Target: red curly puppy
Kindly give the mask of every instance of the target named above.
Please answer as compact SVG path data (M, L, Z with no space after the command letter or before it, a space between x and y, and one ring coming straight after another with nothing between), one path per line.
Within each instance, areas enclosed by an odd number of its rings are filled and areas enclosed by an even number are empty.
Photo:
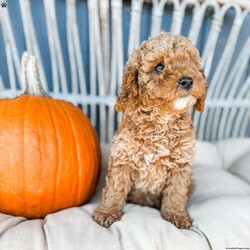
M107 227L121 218L126 201L159 208L163 218L180 228L189 228L192 223L186 208L191 179L191 164L194 157L195 139L195 130L192 126L192 119L187 110L193 107L199 111L203 111L206 94L207 85L198 51L194 46L191 41L182 36L163 32L158 35L142 43L140 47L133 53L124 68L121 90L115 106L117 112L125 110L124 116L114 137L109 163L108 173L106 179L106 185L103 191L101 200L93 215L94 220L102 226Z

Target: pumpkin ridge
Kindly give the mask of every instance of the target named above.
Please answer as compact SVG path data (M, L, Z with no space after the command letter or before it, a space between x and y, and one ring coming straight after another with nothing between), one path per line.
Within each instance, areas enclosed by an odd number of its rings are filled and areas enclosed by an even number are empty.
M93 155L93 157L95 160L95 165L97 165L101 163L97 160L100 159L100 152L98 147L95 146L98 144L99 144L97 135L95 129L93 128L91 123L90 120L86 119L83 118L85 117L81 117L82 121L83 120L86 131L87 130L89 138L90 137L94 139L90 140L91 146L94 150L92 151ZM89 196L90 198L93 194L95 190L99 177L98 175L100 175L100 170L99 170L95 168L94 170L95 170L94 174L95 178L95 182L91 187L90 194Z
M7 99L3 99L5 100L1 103L1 107L2 109L2 105L5 104L6 104L6 106L3 113L2 112L1 117L4 117L7 113L8 109L12 106L10 105L9 104L9 99L5 98ZM5 171L8 171L9 174L10 170L10 166L9 163L7 167L9 168ZM0 205L1 203L2 198L0 195ZM0 140L2 136L2 133L0 133ZM3 166L4 168L6 167L4 166ZM2 132L2 129L1 130Z
M45 98L43 99L47 101L46 102L49 112L51 123L53 127L55 138L55 142L56 146L55 147L57 152L56 156L58 157L55 157L57 165L56 163L56 173L54 178L54 190L53 203L52 208L54 211L55 207L56 198L57 186L57 180L59 165L60 158L59 155L59 146L58 135L55 122L54 121L54 116L50 106L50 101L55 99L51 99Z
M23 133L21 134L25 135L23 137L23 156L23 165L22 163L23 168L22 173L23 171L23 184L24 196L25 198L23 202L24 202L24 205L26 213L29 214L29 209L26 200L27 195L26 182L27 175L26 166L26 154L25 150L26 140L25 141L26 134L25 129L27 125L27 121L26 117L28 108L29 105L28 105L31 99L30 95L27 95L26 100L26 101L23 111L24 109L23 116Z
M74 131L73 127L73 123L71 122L71 118L68 113L66 109L65 110L64 105L59 105L59 103L56 103L56 104L63 112L68 121L69 122L73 137L75 150L76 150L77 160L77 162L78 164L76 164L78 169L77 183L76 187L77 185L77 195L75 200L75 204L77 204L79 200L80 192L79 183L80 169L79 165L80 165L79 152L78 144L77 144L75 131Z
M32 179L34 187L28 193L32 200L34 207L27 205L29 209L27 211L27 217L32 218L36 213L38 219L43 216L43 210L44 210L43 206L37 206L37 201L39 204L43 204L42 200L42 196L38 193L34 191L36 187L39 191L41 186L36 184L44 182L43 176L44 162L42 148L41 139L42 135L41 130L41 115L40 111L44 105L41 101L41 96L36 96L29 94L25 94L26 98L30 99L26 104L26 113L29 116L23 120L29 121L29 126L36 127L36 133L33 133L32 136L36 143L34 144L36 151L37 157L38 164L33 166L29 171L35 172L37 178ZM26 149L28 144L30 143L28 139L23 148ZM26 159L30 156L26 153L24 153L24 158ZM32 115L37 111L40 115ZM25 180L30 179L25 174ZM27 163L24 164L25 168L27 167ZM43 194L44 192L42 189L41 193ZM26 190L28 189L28 185L25 189ZM24 129L27 128L25 124ZM28 171L28 176L30 173Z
M41 131L40 133L40 128L37 117L36 120L36 126L38 133L37 137L38 147L40 157L42 157L41 145L40 141L40 137ZM40 173L39 178L40 182L42 182L42 173ZM41 207L39 207L38 212L38 214L41 214ZM39 199L41 204L42 204L41 201L41 196ZM43 166L43 159L41 159L42 164Z
M38 142L39 154L41 158L42 165L42 169L40 175L40 183L44 182L43 181L44 164L42 163L44 163L44 159L42 151L41 139L39 138L44 138L44 134L42 128L41 130L40 118L39 120L37 115L36 121L36 125L38 125L35 127L39 128L38 131ZM39 104L40 107L43 107L44 106L42 101L41 100L40 96L38 99L37 97L37 100ZM43 204L42 199L41 195L40 197L39 195L40 199L40 204ZM39 214L41 214L41 206L40 209Z

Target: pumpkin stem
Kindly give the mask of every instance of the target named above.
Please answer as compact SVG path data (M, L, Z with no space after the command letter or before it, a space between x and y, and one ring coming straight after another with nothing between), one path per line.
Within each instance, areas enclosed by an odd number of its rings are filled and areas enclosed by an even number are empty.
M24 86L24 90L23 94L29 94L42 96L46 97L50 97L49 96L45 91L41 83L39 74L38 65L38 61L36 57L32 55L25 51L23 54L21 64L21 79Z

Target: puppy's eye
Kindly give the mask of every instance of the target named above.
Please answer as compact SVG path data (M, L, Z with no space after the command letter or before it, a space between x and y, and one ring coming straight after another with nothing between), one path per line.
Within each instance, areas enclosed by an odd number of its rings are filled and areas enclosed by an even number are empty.
M155 68L155 69L159 74L162 70L163 72L164 66L164 65L160 63L161 64L158 64Z

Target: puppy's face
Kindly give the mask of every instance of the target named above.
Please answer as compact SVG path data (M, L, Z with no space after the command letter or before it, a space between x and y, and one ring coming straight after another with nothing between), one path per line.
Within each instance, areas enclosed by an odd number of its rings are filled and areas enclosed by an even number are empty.
M203 111L206 94L207 85L198 51L189 40L181 36L170 36L165 33L162 33L155 38L150 39L141 45L141 61L138 70L138 86L140 99L144 106L151 108L157 108L164 111L179 113L184 112L193 107L194 107L199 111Z
M142 105L150 109L155 108L167 112L178 113L185 112L192 107L199 111L203 112L205 102L207 85L198 51L194 46L191 41L184 37L179 35L173 35L169 33L161 32L160 34L142 43L140 47L131 55L124 68L123 73L123 79L120 93L116 100L115 109L118 112L128 109L135 109Z

